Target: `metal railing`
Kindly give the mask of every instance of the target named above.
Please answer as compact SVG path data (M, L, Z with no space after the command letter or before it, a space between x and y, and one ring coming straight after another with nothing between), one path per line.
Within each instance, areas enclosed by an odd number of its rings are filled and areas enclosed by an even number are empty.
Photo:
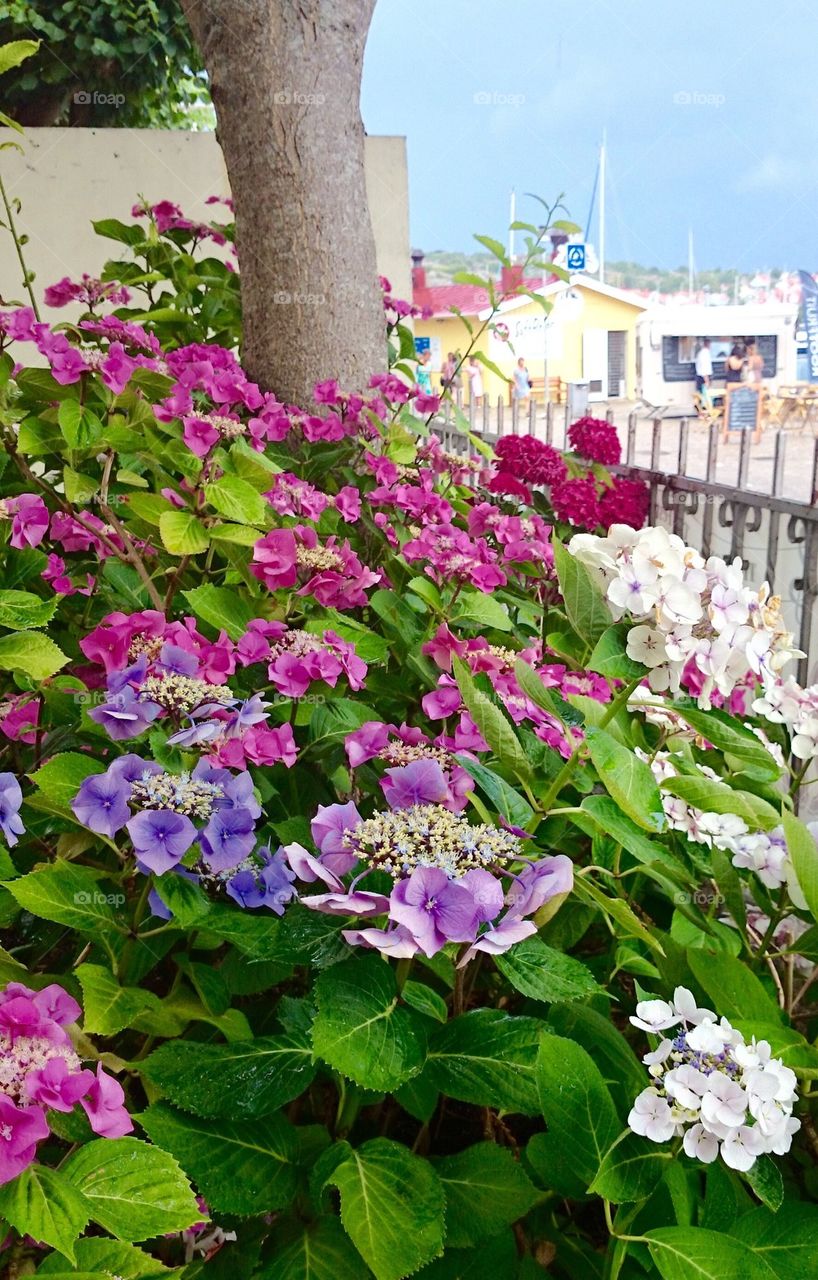
M768 583L772 592L781 597L783 611L805 656L798 661L797 677L803 685L818 681L818 621L815 616L818 597L818 507L813 503L797 501L782 496L788 434L780 430L766 437L774 445L770 491L750 488L747 482L751 444L749 431L741 436L735 485L715 480L720 435L718 425L709 426L704 477L687 475L690 423L653 420L649 465L635 463L637 416L633 412L628 420L625 460L613 472L647 482L651 496L649 523L663 525L708 556L717 555L729 561L740 556L750 583ZM518 406L496 406L495 429L490 432L488 404L484 399L482 417L474 406L469 414L445 404L435 428L447 450L462 454L472 449L466 431L475 429L489 445L504 433L530 432L563 448L568 422L566 407L549 403L544 416L532 402L526 415L515 412ZM671 431L678 433L673 472L661 467L663 438ZM811 449L811 494L818 494L818 440Z

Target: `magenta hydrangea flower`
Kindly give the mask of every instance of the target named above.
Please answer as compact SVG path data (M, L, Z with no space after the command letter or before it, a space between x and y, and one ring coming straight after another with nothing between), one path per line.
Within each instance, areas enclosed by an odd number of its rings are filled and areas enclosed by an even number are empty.
M573 450L583 458L607 466L619 464L621 457L621 447L616 428L604 420L586 416L573 423L568 430L568 440Z
M0 1184L10 1181L35 1160L37 1144L50 1135L46 1111L70 1112L78 1102L86 1109L93 1131L103 1137L116 1137L131 1131L133 1126L124 1104L124 1093L120 1085L98 1065L96 1073L84 1068L64 1025L75 1021L82 1010L73 998L55 983L38 993L20 983L8 983L0 995Z

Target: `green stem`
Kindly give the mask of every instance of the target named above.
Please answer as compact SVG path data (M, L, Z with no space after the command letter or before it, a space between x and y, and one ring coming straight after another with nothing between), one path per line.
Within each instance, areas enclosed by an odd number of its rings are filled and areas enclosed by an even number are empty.
M21 241L16 229L13 212L1 176L0 177L0 192L5 210L9 231L14 243L17 257L23 273L23 285L29 297L36 319L40 322L41 318L36 298L31 285L31 275L26 265Z

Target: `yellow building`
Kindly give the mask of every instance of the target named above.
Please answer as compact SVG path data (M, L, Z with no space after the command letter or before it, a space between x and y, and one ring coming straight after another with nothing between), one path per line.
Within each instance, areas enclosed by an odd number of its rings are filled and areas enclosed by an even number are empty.
M506 299L492 319L485 291L473 286L416 286L415 302L433 310L429 318L415 320L415 337L429 339L432 369L438 372L449 351L464 353L473 339L463 319L448 310L456 305L476 335L482 329L476 347L504 374L502 379L490 370L483 368L484 391L493 403L499 395L509 400L509 380L519 357L523 356L538 399L542 397L542 388L548 385L552 399L563 393L568 382L588 381L590 403L636 397L636 323L647 307L639 297L582 275L573 277L570 284L560 281L536 288L536 293L552 304L547 315L540 304L525 295ZM468 401L468 377L464 377L464 399Z

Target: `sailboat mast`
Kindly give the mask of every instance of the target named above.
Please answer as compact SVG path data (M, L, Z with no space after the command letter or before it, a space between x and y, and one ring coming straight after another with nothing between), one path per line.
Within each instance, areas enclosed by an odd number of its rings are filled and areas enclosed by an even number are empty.
M602 141L600 149L599 168L599 266L598 277L600 282L604 284L605 276L605 228L606 206L606 130L603 130Z

